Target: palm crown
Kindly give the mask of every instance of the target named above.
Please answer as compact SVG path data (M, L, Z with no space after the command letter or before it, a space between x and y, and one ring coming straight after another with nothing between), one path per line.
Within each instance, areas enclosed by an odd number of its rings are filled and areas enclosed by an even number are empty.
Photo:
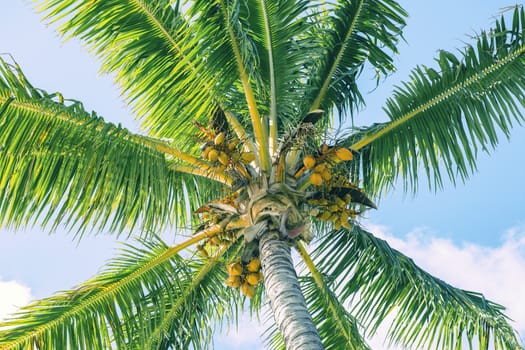
M32 87L16 63L2 58L0 68L0 214L3 223L18 226L36 220L51 228L63 223L82 233L94 227L118 232L143 231L139 245L130 244L102 273L76 288L29 305L0 326L0 349L207 348L215 325L235 319L246 295L257 312L268 299L277 325L268 335L269 348L306 349L368 348L362 334L372 334L388 315L395 314L389 335L392 342L411 347L451 348L476 341L485 349L491 342L504 349L522 348L500 307L478 294L457 289L419 269L411 260L361 228L356 220L362 212L375 207L373 200L399 180L409 189L415 189L419 172L424 171L432 185L440 187L443 172L453 180L465 178L474 168L477 152L496 146L498 133L508 134L513 123L522 121L525 14L518 6L507 24L503 18L457 55L441 50L437 59L438 68L415 67L408 82L397 88L383 108L390 121L363 127L349 127L341 134L332 133L334 126L345 126L346 116L356 118L363 100L356 80L365 67L372 67L379 78L394 70L392 57L402 34L406 12L391 0L315 1L214 0L194 1L108 0L102 1L42 0L38 6L50 22L58 23L61 34L77 36L100 57L105 71L113 73L138 118L143 122L144 134L136 134L85 111L81 103ZM154 234L170 224L193 226L193 237L169 247ZM305 275L297 279L289 248L297 248L304 263ZM192 245L199 254L180 254Z

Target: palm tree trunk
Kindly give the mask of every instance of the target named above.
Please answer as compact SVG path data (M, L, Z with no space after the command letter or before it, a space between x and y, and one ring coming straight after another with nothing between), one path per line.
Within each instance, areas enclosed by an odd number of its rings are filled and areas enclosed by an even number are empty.
M287 350L319 350L323 348L319 335L313 323L312 318L307 309L306 303L300 288L297 276L293 265L290 249L286 242L279 239L279 234L275 231L270 231L262 235L259 242L260 256L264 278L265 289L268 296L275 320L284 339Z

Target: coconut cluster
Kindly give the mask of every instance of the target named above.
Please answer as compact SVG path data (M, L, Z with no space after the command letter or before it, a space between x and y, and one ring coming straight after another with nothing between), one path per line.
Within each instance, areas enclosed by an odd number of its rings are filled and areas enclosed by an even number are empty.
M347 194L342 198L336 195L329 195L324 198L316 199L312 199L308 202L312 207L310 214L321 221L333 223L335 229L339 229L342 227L349 229L353 228L349 220L355 218L356 214L355 210L349 207L351 200L351 194Z
M351 150L347 148L338 146L330 147L324 143L316 154L307 154L302 158L303 165L296 173L296 178L303 178L309 175L309 182L315 188L323 188L318 192L319 196L309 199L308 203L310 206L310 215L321 221L332 223L335 229L343 227L347 229L351 229L351 219L355 219L356 213L352 206L352 197L350 193L343 191L333 191L342 188L357 190L357 187L349 182L348 177L344 176L337 169L336 165L341 162L350 161L354 158Z
M332 178L334 165L343 161L349 161L353 159L353 154L349 149L342 147L333 147L331 148L324 143L321 147L321 151L316 155L308 154L303 157L303 167L298 170L295 176L297 178L303 176L306 172L310 172L310 178L309 180L311 184L318 187L329 182Z
M237 137L230 135L225 132L218 132L199 126L204 135L203 140L204 142L201 146L201 156L212 164L219 170L225 170L227 167L236 163L248 164L255 160L255 155L251 152L244 152L240 146L240 141Z
M263 278L261 267L260 259L254 256L246 265L241 262L235 262L228 265L227 266L228 277L225 282L226 285L233 288L239 288L244 295L251 298L255 295L255 288Z

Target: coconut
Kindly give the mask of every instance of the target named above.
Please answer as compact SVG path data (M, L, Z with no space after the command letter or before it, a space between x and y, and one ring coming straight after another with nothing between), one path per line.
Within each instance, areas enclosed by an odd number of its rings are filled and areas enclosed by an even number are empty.
M255 287L246 282L243 282L241 286L241 292L246 296L250 298L254 297L255 293Z
M336 157L341 161L349 161L353 159L353 155L351 151L348 149L343 147L336 149Z
M219 151L215 149L211 149L208 153L208 160L212 162L216 161L217 160L219 155Z
M218 158L219 162L225 166L227 166L229 162L229 158L227 154L226 153L221 151L218 156Z
M227 286L235 288L238 288L241 284L240 276L229 276L225 283Z
M317 173L312 173L311 178L310 176L310 181L313 185L317 186L321 186L323 182L323 179L321 174Z
M250 285L255 286L258 284L259 280L259 274L257 273L248 273L245 278L245 281L250 284Z
M315 166L316 162L315 158L313 156L309 155L307 155L307 156L303 158L303 162L304 166L308 169L312 169Z
M239 276L243 273L243 269L240 263L232 263L227 266L227 270L230 276Z
M260 269L261 264L259 258L252 258L248 264L246 265L246 269L250 272L258 272Z
M222 132L220 133L215 137L214 141L215 145L220 145L224 142L225 138L225 134L226 133Z
M250 163L256 159L255 154L254 154L250 152L245 152L241 154L241 160L245 163L247 164Z

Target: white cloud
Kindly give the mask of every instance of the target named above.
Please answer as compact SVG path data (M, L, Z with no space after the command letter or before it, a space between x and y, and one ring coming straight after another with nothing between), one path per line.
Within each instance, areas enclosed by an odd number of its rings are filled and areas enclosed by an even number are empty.
M499 246L489 247L471 243L458 244L448 239L433 237L431 231L426 228L415 229L403 238L393 237L387 227L368 224L367 228L379 237L383 238L394 248L402 252L413 259L418 265L435 276L455 286L463 289L481 292L489 299L507 307L506 314L514 321L513 325L521 334L523 339L525 335L525 273L525 227L520 227L509 229L504 237L503 241Z
M27 305L32 298L30 288L19 283L15 281L4 281L0 280L0 320L6 319L9 315L13 313L20 307Z

